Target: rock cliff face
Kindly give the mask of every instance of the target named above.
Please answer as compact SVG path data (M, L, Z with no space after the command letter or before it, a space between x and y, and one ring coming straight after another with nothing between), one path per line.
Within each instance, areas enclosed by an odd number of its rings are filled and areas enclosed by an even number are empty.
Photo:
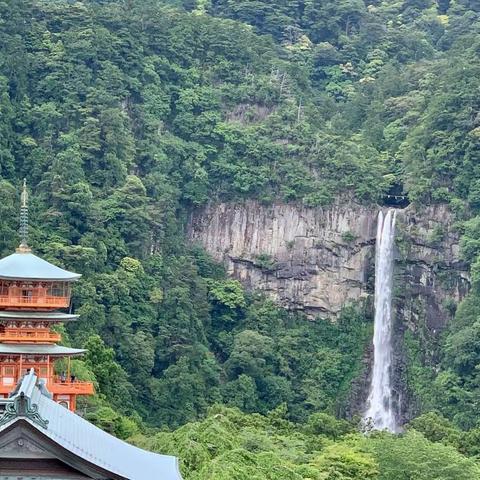
M397 230L397 244L399 252L396 268L396 306L397 314L412 331L419 326L419 320L423 320L427 328L433 333L441 329L452 315L452 306L463 298L469 290L470 280L467 267L460 257L459 234L455 229L454 218L445 205L428 206L421 210L410 207L402 211Z
M428 206L421 210L409 207L401 212L397 225L396 242L398 249L395 268L394 289L394 323L393 350L394 354L392 376L393 400L397 403L398 421L403 424L418 414L418 410L407 380L414 373L408 372L409 356L407 351L406 332L411 332L421 348L424 363L433 366L439 361L438 335L453 316L456 303L467 294L470 284L467 266L460 260L459 234L454 227L454 218L444 205ZM364 383L359 390L364 393L366 387Z
M333 319L346 303L369 298L373 301L374 281L375 240L378 207L367 207L353 203L339 204L326 208L310 208L290 204L262 205L254 201L242 203L213 204L202 210L192 213L188 227L188 236L192 242L201 244L218 260L224 262L230 275L240 280L249 288L262 290L290 309L304 310L310 317L320 316ZM445 206L437 205L418 210L412 206L398 211L396 235L397 250L394 279L394 350L392 386L400 424L407 421L416 413L415 400L411 398L406 380L408 363L404 340L406 331L410 331L420 342L425 359L431 364L435 364L435 337L453 315L454 305L465 296L469 288L468 271L460 259L459 236L455 230L453 217ZM348 417L363 411L368 392L370 369L373 353L367 345L364 361L365 367L363 374L352 385L350 401L345 413Z
M288 308L305 310L310 313L336 314L348 300L354 300L364 295L366 289L368 265L375 239L375 212L369 208L357 206L354 210L347 206L324 209L311 209L290 205L280 204L267 207L252 201L241 204L223 204L213 205L193 215L189 227L189 237L204 246L216 259L225 262L229 273L243 282L247 287L262 289Z
M312 316L335 316L345 303L367 297L373 291L374 251L378 208L351 203L334 205L327 208L311 208L290 204L262 205L254 201L242 203L213 204L192 214L188 228L189 240L202 244L217 260L224 262L230 275L242 281L247 287L263 290L289 309L302 309ZM400 212L398 226L398 248L396 288L397 306L405 322L414 326L416 317L426 311L427 321L433 328L443 326L449 315L449 299L458 301L468 289L468 275L459 257L458 235L453 231L453 219L445 207L437 206L418 211L410 206Z

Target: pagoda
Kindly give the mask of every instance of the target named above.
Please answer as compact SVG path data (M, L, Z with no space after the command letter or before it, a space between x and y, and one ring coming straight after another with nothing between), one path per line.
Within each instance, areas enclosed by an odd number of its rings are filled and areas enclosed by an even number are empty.
M75 320L77 316L64 312L70 306L71 284L81 276L60 268L32 254L27 242L27 194L24 182L21 204L21 244L15 253L0 260L0 479L101 480L182 480L177 457L145 451L112 436L74 413L78 395L89 395L93 393L93 384L86 382L80 382L70 375L69 368L56 377L54 370L54 361L79 355L85 351L57 345L62 337L51 328L55 323Z
M82 276L60 268L40 258L32 253L27 243L28 229L28 196L24 180L21 202L20 224L21 242L16 252L0 260L0 398L7 398L15 388L20 379L32 370L53 396L53 400L75 412L78 395L93 395L93 383L78 381L70 372L70 358L84 354L85 350L69 348L57 344L62 336L51 328L60 322L75 321L79 316L65 312L70 307L72 283ZM61 358L67 359L65 371L55 374L54 363Z

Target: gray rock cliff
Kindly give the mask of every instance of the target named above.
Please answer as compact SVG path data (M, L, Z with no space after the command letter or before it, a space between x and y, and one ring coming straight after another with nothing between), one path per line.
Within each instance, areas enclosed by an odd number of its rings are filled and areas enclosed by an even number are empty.
M228 273L239 280L248 288L262 290L288 308L303 310L312 316L335 316L347 302L362 299L372 293L373 283L375 238L378 207L361 205L353 203L339 204L324 208L312 208L291 204L277 204L266 206L254 201L240 203L211 204L202 210L192 213L188 227L188 235L191 241L203 245L212 256L226 265ZM433 328L442 326L449 317L449 302L461 299L469 288L468 274L460 259L458 238L452 216L443 205L418 210L410 206L400 212L398 226L398 250L396 283L397 305L405 322L413 325L422 308L426 309L427 320Z

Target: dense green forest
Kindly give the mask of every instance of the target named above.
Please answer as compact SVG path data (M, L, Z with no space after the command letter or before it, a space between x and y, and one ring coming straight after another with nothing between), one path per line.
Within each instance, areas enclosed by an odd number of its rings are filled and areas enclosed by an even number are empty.
M37 254L84 275L75 288L73 309L82 319L64 330L67 343L88 349L88 354L74 365L76 376L94 379L98 395L83 406L89 418L113 433L150 449L179 455L186 480L301 479L479 479L480 425L477 414L480 404L480 6L478 0L179 0L7 0L0 3L0 254L9 254L18 243L18 210L21 179L26 178L31 192L30 243ZM353 305L344 309L337 322L308 320L300 314L287 312L255 292L247 292L202 250L184 243L184 224L191 209L216 199L300 202L308 206L326 205L341 197L367 203L379 203L391 188L403 189L411 202L422 204L445 202L455 212L465 261L471 265L472 290L441 339L439 366L412 361L420 414L400 437L380 433L365 437L357 433L357 419L344 420L352 380L363 371L362 357L373 327L367 311Z

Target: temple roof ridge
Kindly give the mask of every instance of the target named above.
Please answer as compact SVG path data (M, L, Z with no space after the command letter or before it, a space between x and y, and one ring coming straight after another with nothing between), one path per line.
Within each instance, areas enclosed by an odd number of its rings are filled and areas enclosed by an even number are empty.
M18 393L15 395L23 395L30 398L32 396L33 390L36 386L37 378L35 374L33 369L30 369L28 373L21 379Z
M17 388L9 399L0 399L0 403L5 403L7 407L0 419L0 434L5 430L11 428L12 424L20 420L28 422L30 426L73 455L114 474L115 478L119 477L129 480L150 480L158 478L164 480L182 480L176 457L149 452L129 444L107 433L71 411L57 403L42 392L38 384L38 379L33 370L30 370L19 383Z
M3 426L11 423L14 419L19 418L30 419L33 423L37 424L42 428L47 428L48 424L48 420L43 419L38 412L38 405L32 401L36 388L42 395L46 395L42 390L37 387L37 378L32 368L18 383L14 391L10 394L8 399L0 399L0 403L4 405L3 413L0 417L0 431ZM50 394L46 391L47 396Z

